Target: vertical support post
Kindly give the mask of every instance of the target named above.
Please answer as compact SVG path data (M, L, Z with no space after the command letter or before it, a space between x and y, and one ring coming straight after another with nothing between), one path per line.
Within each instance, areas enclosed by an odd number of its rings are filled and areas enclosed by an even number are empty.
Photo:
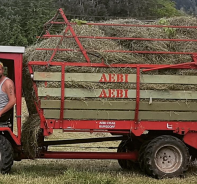
M60 119L63 123L64 113L64 105L65 91L65 64L63 63L61 67L62 67L61 74L61 100L60 115Z
M16 110L17 125L17 129L18 139L20 143L21 141L21 112L22 96L22 61L23 57L21 53L20 56L15 59L14 64L15 79L16 95L16 105L17 103Z
M36 109L40 118L41 122L40 127L44 129L44 131L48 128L46 122L46 120L43 114L43 110L40 108L41 106L40 100L38 94L38 90L35 82L32 80L33 89L34 89L36 97L37 100L34 102L34 104L36 107ZM28 66L29 72L32 76L33 73L33 70L31 65L29 63Z
M138 124L139 122L139 110L140 96L140 68L138 65L137 67L136 82L136 102L135 117L135 123Z

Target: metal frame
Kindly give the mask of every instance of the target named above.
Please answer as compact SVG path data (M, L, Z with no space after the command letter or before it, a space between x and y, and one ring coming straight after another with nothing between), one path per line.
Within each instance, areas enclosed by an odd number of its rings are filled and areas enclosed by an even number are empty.
M17 145L21 145L21 113L22 95L22 63L23 59L22 52L18 53L12 53L4 52L6 53L0 52L0 59L8 60L6 61L9 62L13 62L14 66L15 82L14 80L15 85L16 101L16 111L17 129L17 135L16 135L12 132L11 128L5 127L0 127L0 132L9 132L9 133L16 144ZM11 50L10 52L12 52Z
M191 55L192 57L191 62L181 64L173 65L136 64L116 64L106 65L102 59L100 63L91 63L91 61L87 54L89 50L85 50L79 39L79 38L88 39L101 39L124 40L159 41L188 42L197 42L197 39L164 39L150 38L106 37L82 36L77 36L72 26L74 23L70 23L66 17L62 9L59 9L55 17L45 24L46 34L41 37L45 39L53 37L60 37L61 39L57 47L55 48L39 48L36 50L50 50L54 52L48 62L40 61L31 61L27 64L31 75L33 72L33 65L39 65L48 67L51 66L61 66L61 98L60 119L44 119L43 111L40 107L40 103L37 91L38 90L35 82L33 80L33 86L39 103L35 103L38 113L41 119L41 127L44 131L44 137L52 134L54 129L63 129L64 132L109 132L114 134L127 135L132 134L136 136L140 136L150 130L161 130L165 131L167 130L183 136L191 131L197 131L197 122L158 121L140 121L138 117L139 112L140 90L140 71L146 72L147 71L169 68L184 69L197 69L197 52L174 52L152 51L139 51L117 50L105 50L104 52L134 53L141 54L174 54ZM126 68L136 68L137 70L136 85L137 83L136 92L136 102L135 119L130 121L104 120L67 120L63 119L64 98L65 72L65 66L103 67ZM44 150L39 158L93 158L108 159L106 158L115 159L130 159L137 160L137 153L88 153L71 153L73 152L66 153L58 152L54 153ZM52 61L57 51L77 52L81 52L86 60L87 61L82 63L74 62L60 62ZM154 25L111 24L93 23L87 23L83 25L99 26L100 25L108 26L139 27L169 28L196 29L197 26L176 26ZM67 49L59 49L59 44L66 38L74 38L79 47L79 50ZM49 29L47 31L47 26L54 24L62 24L67 26L64 31L63 35L50 35ZM107 125L113 122L115 126L112 128L108 127L102 128L99 125L100 122L105 122ZM60 14L64 21L59 23L55 20ZM69 30L72 36L64 36Z

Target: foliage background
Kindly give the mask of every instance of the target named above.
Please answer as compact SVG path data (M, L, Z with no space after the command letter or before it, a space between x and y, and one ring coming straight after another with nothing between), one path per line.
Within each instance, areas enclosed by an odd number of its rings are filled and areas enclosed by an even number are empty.
M69 19L76 18L80 19L97 21L121 17L122 18L131 17L139 19L156 19L162 17L167 17L179 15L185 12L193 15L197 14L197 0L148 0L150 1L144 0L46 0L30 0L32 1L24 0L1 0L0 13L0 45L10 45L27 46L33 44L36 40L36 36L40 35L43 29L43 24L53 16L58 8L64 8L65 12Z

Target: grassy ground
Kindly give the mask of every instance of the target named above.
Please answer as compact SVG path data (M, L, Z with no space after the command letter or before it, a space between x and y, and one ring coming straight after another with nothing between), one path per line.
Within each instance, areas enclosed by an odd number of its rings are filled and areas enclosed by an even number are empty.
M186 175L183 179L178 178L161 180L157 180L146 176L138 170L129 171L122 171L116 161L104 160L59 160L25 160L20 162L15 162L12 171L9 175L0 175L0 183L8 183L6 184L17 183L25 184L32 183L40 184L49 183L60 183L77 184L75 183L84 184L136 184L140 184L144 183L149 184L186 184L184 183L191 184L189 183L197 184L197 178L196 174L197 172L197 168L193 167Z
M36 160L24 160L19 162L15 162L9 175L0 175L0 183L13 184L19 183L22 184L29 184L27 183L36 184L52 183L65 184L144 184L142 183L151 184L183 184L188 183L197 184L197 166L190 167L189 171L186 173L185 178L176 178L172 179L158 180L151 178L147 176L138 169L136 169L129 171L123 171L118 164L116 160L47 160L40 159ZM50 150L63 150L70 151L68 150L79 151L117 151L115 150L109 150L103 147L112 147L117 146L119 142L113 142L99 143L89 144L75 145L75 147L51 147ZM95 137L104 136L101 134L77 133L62 133L59 129L51 136L46 139L49 140L60 139L64 138L66 139ZM95 148L91 149L86 147L91 147L94 146ZM28 114L24 111L24 116ZM99 147L102 147L100 150Z

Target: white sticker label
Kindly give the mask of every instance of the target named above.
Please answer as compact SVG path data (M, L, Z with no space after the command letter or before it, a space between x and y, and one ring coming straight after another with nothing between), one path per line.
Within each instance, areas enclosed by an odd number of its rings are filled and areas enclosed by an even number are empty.
M115 128L116 124L116 122L105 122L101 121L103 122L99 122L99 128L108 128L112 129Z

